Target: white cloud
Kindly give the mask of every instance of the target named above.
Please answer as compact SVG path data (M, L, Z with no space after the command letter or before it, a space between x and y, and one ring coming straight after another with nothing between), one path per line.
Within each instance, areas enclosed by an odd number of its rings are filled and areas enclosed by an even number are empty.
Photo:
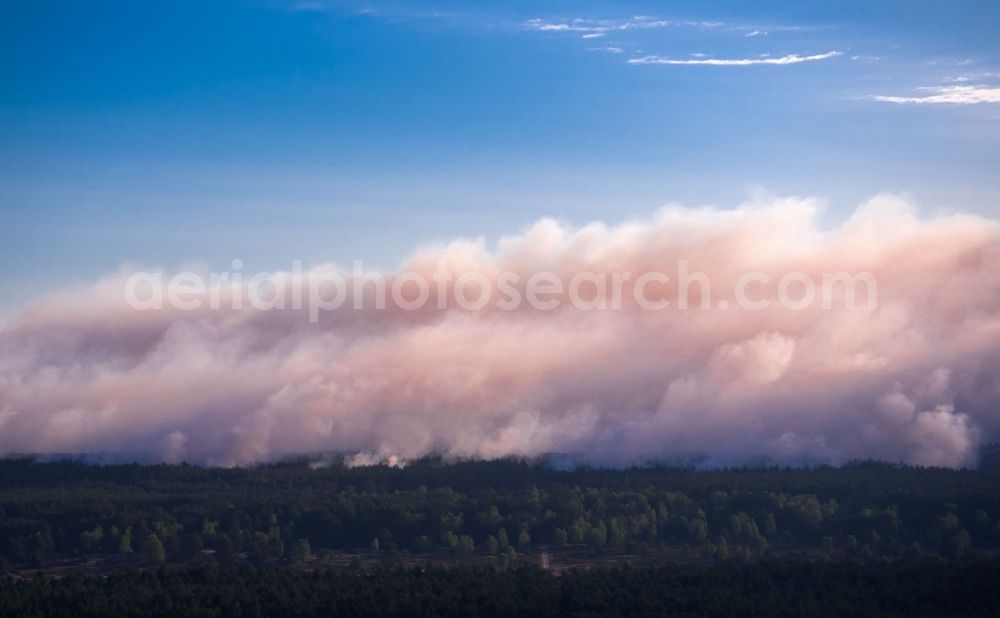
M578 18L562 21L551 21L539 18L530 19L522 23L522 29L543 32L583 32L585 38L596 38L608 32L616 32L634 30L655 29L669 27L689 27L716 28L722 26L721 22L686 20L677 21L661 19L648 16L634 16L623 20L601 20L582 18Z
M724 59L710 58L676 59L653 55L629 59L628 64L687 65L734 66L763 65L786 65L827 59L841 55L840 51L831 51L826 53L804 56L793 54L775 58L768 57L758 58L746 58Z
M729 296L744 274L760 270L774 285L753 285L752 297L774 303L760 310L679 309L677 291L654 286L672 300L668 309L654 312L635 304L626 286L620 310L580 311L566 304L553 311L447 308L413 312L392 306L351 309L352 299L311 323L289 294L340 270L333 265L281 276L281 297L291 301L287 310L261 311L250 308L136 310L125 301L126 272L34 302L0 330L0 454L27 452L123 453L144 459L234 465L304 453L359 455L354 461L402 461L433 453L460 458L565 453L594 464L629 464L702 452L722 466L749 462L834 463L867 458L951 466L972 464L979 444L1000 439L995 373L1000 363L1000 221L964 215L920 218L911 203L879 195L833 229L824 225L816 199L758 200L731 210L671 207L643 220L572 227L546 219L496 242L461 240L417 251L384 279L390 284L406 272L454 283L464 273L478 273L497 292L500 273L514 273L524 282L534 273L553 273L561 282L586 273L638 273L687 262L711 284L704 293L715 300ZM778 279L794 271L820 282L824 273L869 272L877 279L877 310L824 308L787 311L777 303ZM238 293L241 287L227 287L200 295Z
M615 54L621 54L624 52L624 48L612 46L606 46L608 47L588 48L588 51L601 51L610 53Z
M592 32L581 35L583 39L589 39L598 38L606 36L606 34L602 32Z
M961 86L927 87L919 89L933 93L920 96L899 96L873 95L868 98L874 101L901 104L949 104L962 105L986 103L1000 103L1000 88L983 85L965 85Z

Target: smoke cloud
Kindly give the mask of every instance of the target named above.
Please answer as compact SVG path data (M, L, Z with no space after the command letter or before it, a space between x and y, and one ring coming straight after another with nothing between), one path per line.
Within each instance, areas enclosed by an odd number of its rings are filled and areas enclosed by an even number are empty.
M358 462L397 461L433 453L456 457L562 454L593 465L622 465L683 457L703 457L704 465L836 463L865 458L944 466L974 465L978 447L1000 435L1000 222L967 214L922 218L904 199L878 195L833 230L820 227L816 201L792 198L749 204L734 210L666 208L645 221L572 228L547 219L493 245L467 239L417 251L398 270L430 274L442 262L454 273L477 272L494 282L500 272L552 272L567 280L578 272L674 272L682 259L711 282L711 308L678 309L676 292L664 293L672 306L655 312L639 307L626 293L622 308L583 310L565 305L550 311L422 307L416 310L341 307L310 322L304 308L267 311L250 308L137 310L124 301L126 272L31 303L0 331L0 453L93 452L122 454L148 460L234 466L299 453L343 453ZM811 305L796 311L775 303L765 309L721 308L741 273L764 272L775 281L793 270L820 282L825 272L871 273L877 281L877 308ZM754 299L775 298L776 286L757 285ZM304 277L341 269L323 265Z

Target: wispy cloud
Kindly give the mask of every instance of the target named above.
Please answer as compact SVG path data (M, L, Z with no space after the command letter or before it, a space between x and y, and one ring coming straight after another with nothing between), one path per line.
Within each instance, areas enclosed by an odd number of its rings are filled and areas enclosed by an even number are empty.
M958 86L924 87L918 89L930 93L917 96L901 96L873 95L867 98L874 101L901 104L944 104L963 105L987 103L1000 103L1000 87L993 87L985 85L962 85Z
M742 32L745 37L767 36L773 33L785 33L798 32L820 28L817 26L808 27L797 25L759 24L737 24L728 26L728 29L738 32Z
M540 18L530 19L522 23L521 27L526 30L545 32L580 32L589 34L593 38L609 32L617 32L633 30L655 29L676 26L689 26L707 28L715 28L723 26L722 22L690 20L669 20L646 16L634 16L627 19L619 20L599 20L584 18L576 18L568 20L548 20Z
M624 53L624 49L620 47L610 46L605 47L587 48L589 52L590 51L605 52L615 54L620 54Z
M721 59L717 58L702 58L678 59L652 55L629 59L628 64L645 65L694 65L727 66L772 65L787 65L833 58L843 53L838 51L831 51L825 53L805 56L793 54L780 57L738 58Z
M597 38L611 32L618 32L670 28L693 28L705 30L719 30L740 33L746 37L766 36L774 32L797 32L806 29L802 26L794 25L726 23L721 21L692 19L669 19L658 17L641 15L623 19L598 19L588 18L556 19L532 18L521 23L521 28L528 31L584 33L582 38Z

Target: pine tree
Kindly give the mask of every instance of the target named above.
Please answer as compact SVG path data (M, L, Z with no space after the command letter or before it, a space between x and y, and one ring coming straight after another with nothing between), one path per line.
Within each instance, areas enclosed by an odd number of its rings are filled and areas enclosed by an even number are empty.
M161 563L165 562L166 556L165 548L156 534L152 533L145 538L141 547L141 552L144 557L155 563Z

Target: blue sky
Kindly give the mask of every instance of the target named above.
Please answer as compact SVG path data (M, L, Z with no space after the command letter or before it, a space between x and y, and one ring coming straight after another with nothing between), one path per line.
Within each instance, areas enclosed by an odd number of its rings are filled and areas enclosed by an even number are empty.
M88 3L4 2L0 8L0 313L23 303L25 296L96 277L129 263L172 269L195 263L222 270L239 257L252 269L286 269L294 258L314 262L363 260L374 266L392 266L417 244L468 235L496 239L546 215L578 223L645 216L666 202L734 206L756 191L826 196L832 222L878 191L907 192L929 212L962 210L1000 217L1000 4L993 2L645 2L315 2L104 2Z

